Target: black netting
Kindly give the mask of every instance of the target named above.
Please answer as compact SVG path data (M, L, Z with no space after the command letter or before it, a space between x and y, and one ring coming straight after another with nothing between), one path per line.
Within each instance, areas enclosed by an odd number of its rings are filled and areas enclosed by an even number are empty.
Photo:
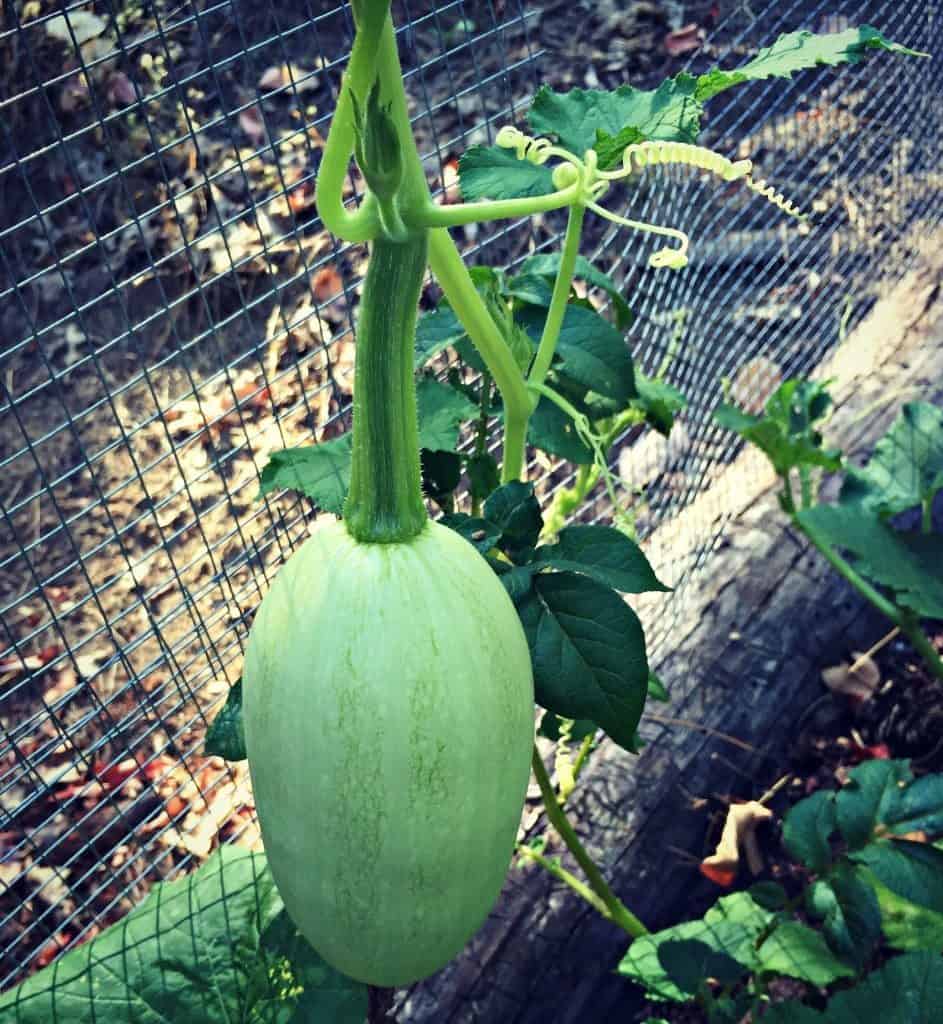
M274 571L305 534L310 505L292 496L256 500L269 451L334 436L349 424L354 316L365 250L333 241L315 217L312 188L353 30L348 7L268 2L71 4L23 0L4 6L0 28L0 464L4 481L0 535L0 988L120 917L153 883L203 859L217 840L258 843L246 771L201 756L205 726L239 672L247 624ZM724 519L724 495L703 497L735 447L709 420L723 378L748 406L784 376L810 371L912 262L941 213L941 61L877 58L871 65L753 86L713 101L706 138L723 153L752 156L761 173L816 217L814 229L798 227L752 194L724 190L688 172L649 171L631 195L633 216L683 227L692 237L692 263L683 275L651 271L644 238L595 224L585 253L620 281L636 316L629 338L643 368L660 368L692 401L670 443L627 434L618 459L643 537L702 498L675 547L656 549L659 574L682 585L707 558ZM678 68L618 42L627 21L568 5L525 6L520 0L394 3L417 136L435 189L454 189L457 156L521 115L541 79L558 86L653 82ZM912 48L930 51L937 39L931 4L755 2L733 5L691 66L738 62L783 31L868 22ZM554 242L562 222L549 215L524 224L497 224L456 232L472 260L511 264ZM652 650L661 652L685 595L683 585L650 627ZM531 474L545 493L570 481L566 467L540 460ZM661 46L671 14L639 27ZM602 490L589 516L608 514Z

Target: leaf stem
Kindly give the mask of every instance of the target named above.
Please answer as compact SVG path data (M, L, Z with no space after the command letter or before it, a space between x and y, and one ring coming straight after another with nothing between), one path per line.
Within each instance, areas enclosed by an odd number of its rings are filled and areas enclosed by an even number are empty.
M520 371L509 347L476 290L470 275L453 241L446 230L440 228L429 232L429 264L453 310L481 355L502 396L505 413L504 453L502 471L503 482L520 479L524 467L524 446L531 399Z
M579 250L581 230L585 214L585 206L575 202L569 209L568 220L557 274L547 315L538 348L528 378L528 386L542 385L550 368L565 314ZM532 404L535 408L540 396L533 396Z
M920 626L917 618L908 612L901 614L900 629L908 639L916 651L922 656L928 667L938 680L943 681L943 661L924 631Z
M412 214L411 225L418 228L447 228L500 219L511 219L525 217L562 208L575 202L582 191L579 182L566 188L544 195L446 205L441 205L430 202L422 209Z
M547 817L564 841L587 878L593 891L605 907L605 916L619 926L633 938L648 934L648 929L615 895L601 874L598 867L586 851L563 810L560 806L539 752L535 745L532 755L532 768L540 789Z
M573 874L559 864L524 844L518 846L518 853L534 861L569 887L604 917L609 918L610 916L607 906L591 888Z

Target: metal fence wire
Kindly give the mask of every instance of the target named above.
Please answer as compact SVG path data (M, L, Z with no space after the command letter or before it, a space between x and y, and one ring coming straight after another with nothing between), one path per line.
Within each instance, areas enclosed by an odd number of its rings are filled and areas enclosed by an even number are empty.
M0 758L0 988L10 984L121 917L155 882L200 862L218 842L259 843L245 767L202 756L204 729L238 674L250 617L280 563L305 536L312 507L293 495L256 499L269 451L333 436L348 425L357 293L366 251L331 239L315 216L312 188L353 30L348 6L237 0L69 3L17 0L3 5L0 26ZM868 66L767 83L713 101L707 144L746 156L817 219L810 230L690 172L651 171L630 195L634 216L682 227L692 236L692 263L685 273L652 272L631 233L597 227L588 255L621 282L636 317L628 339L643 368L659 367L692 400L668 444L630 434L618 454L627 496L644 487L637 521L643 537L703 496L735 446L709 422L723 377L748 407L785 376L810 371L918 255L922 240L941 219L941 59L878 59ZM939 49L938 4L799 2L712 4L526 3L521 0L394 0L417 137L434 188L454 191L457 155L522 115L536 86L651 84L666 73L665 34L691 20L714 25L691 66L734 65L783 31L869 23L916 50ZM680 587L649 626L653 659L666 646L688 582L707 558L723 522L723 494L703 504L685 548L665 554L655 569ZM549 217L464 230L463 246L475 261L512 264L557 238L561 221ZM532 474L544 495L569 481L567 466L538 460ZM607 515L602 498L588 514Z

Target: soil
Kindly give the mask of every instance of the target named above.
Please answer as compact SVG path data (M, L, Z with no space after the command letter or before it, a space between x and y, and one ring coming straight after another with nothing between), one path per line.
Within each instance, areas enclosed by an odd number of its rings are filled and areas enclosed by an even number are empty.
M779 824L790 807L815 791L837 789L847 781L849 769L869 758L910 759L915 776L943 771L943 689L904 640L894 639L874 656L881 680L873 696L864 702L826 692L805 711L794 739L791 758L782 770L782 786L768 805L775 813L777 826L761 831L764 870L753 877L744 869L734 886L718 890L718 896L765 880L781 884L792 898L810 881L806 870L792 860L783 846ZM660 1016L673 1024L706 1024L707 1016L697 1007L650 1002L636 1020L640 1022ZM798 981L782 979L770 990L773 1001L804 998L821 1009L824 1004L821 993ZM704 845L711 850L717 842L726 807L714 808L717 828ZM943 629L928 633L938 650L943 650ZM892 951L883 948L875 954L874 965L878 966ZM848 652L849 661L857 655Z

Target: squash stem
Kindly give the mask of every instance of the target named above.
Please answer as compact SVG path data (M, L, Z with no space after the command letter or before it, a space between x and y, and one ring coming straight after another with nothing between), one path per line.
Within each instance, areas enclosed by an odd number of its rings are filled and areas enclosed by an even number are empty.
M362 543L402 543L418 535L428 521L422 495L415 383L413 372L413 351L418 300L425 272L427 255L426 235L422 234L403 243L380 238L373 242L361 303L356 355L352 437L353 454L350 487L344 510L345 525L350 535Z
M606 916L633 938L648 934L648 929L616 896L603 877L598 867L583 846L565 813L559 804L538 749L534 746L532 754L532 768L539 786L548 819L560 835L589 881L592 890L605 906Z

